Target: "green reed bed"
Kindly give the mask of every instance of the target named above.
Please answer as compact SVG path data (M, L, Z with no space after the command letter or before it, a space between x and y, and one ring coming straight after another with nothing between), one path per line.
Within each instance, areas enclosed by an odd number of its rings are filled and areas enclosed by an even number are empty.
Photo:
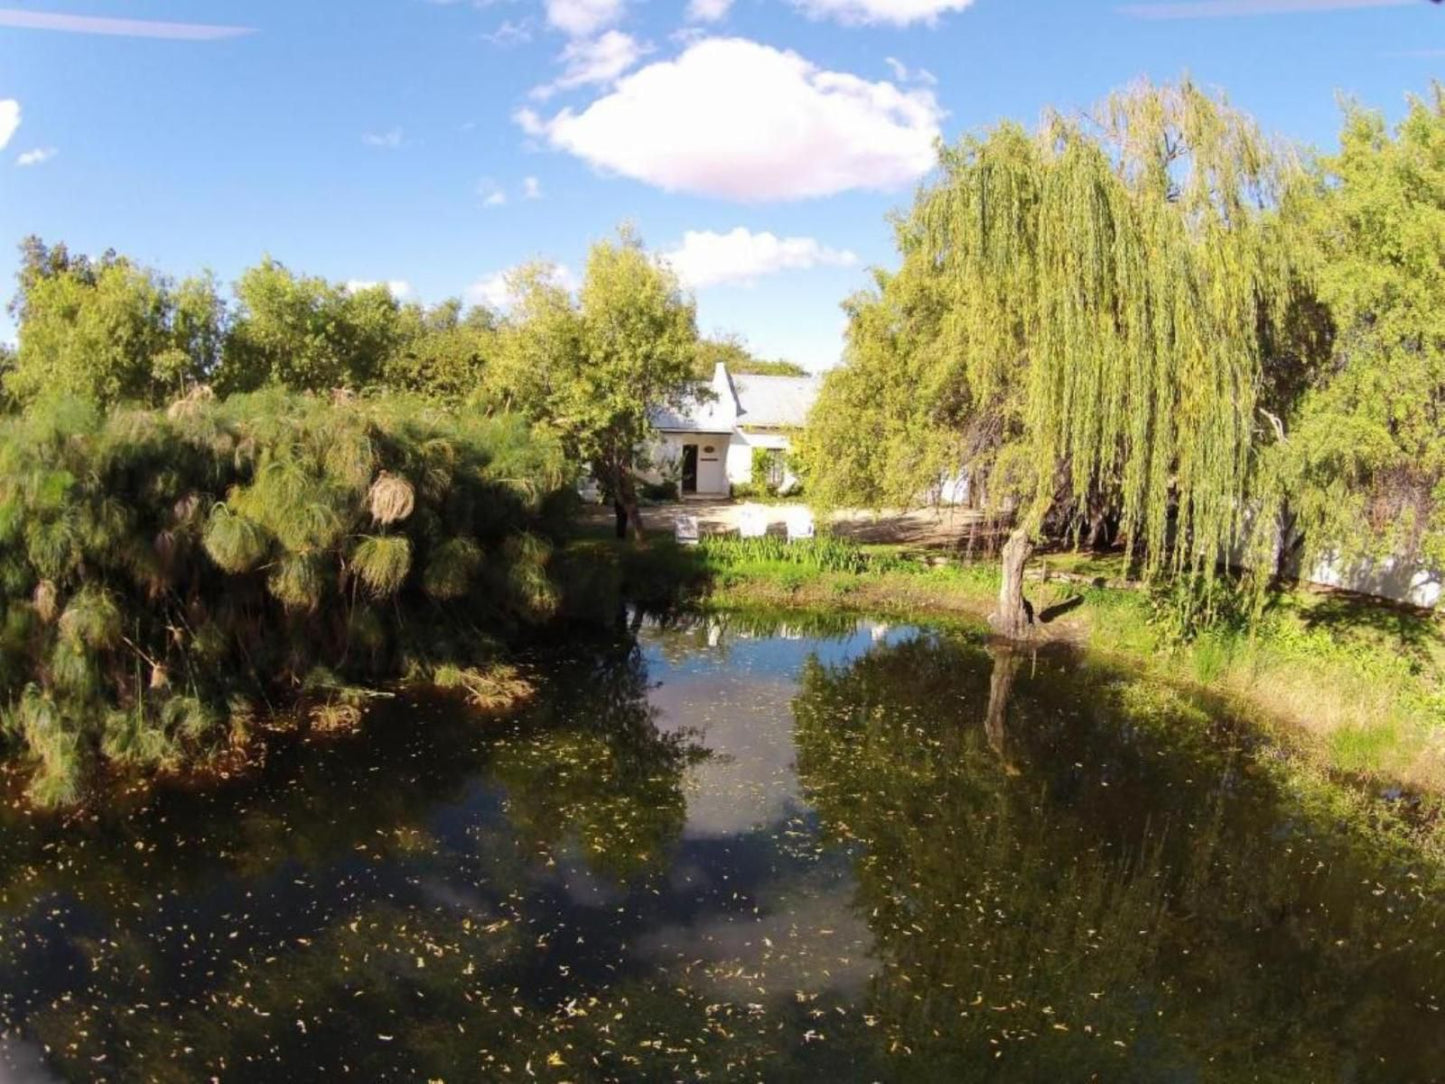
M467 417L403 399L363 400L268 392L217 401L198 393L163 411L120 409L105 413L77 400L55 403L0 422L0 744L31 773L30 796L42 805L72 803L104 768L180 770L245 747L254 729L288 710L326 730L356 721L361 703L385 682L430 680L440 665L450 686L481 687L481 677L458 675L499 658L510 638L555 612L559 595L550 570L553 540L568 501L568 475L560 450L515 420Z

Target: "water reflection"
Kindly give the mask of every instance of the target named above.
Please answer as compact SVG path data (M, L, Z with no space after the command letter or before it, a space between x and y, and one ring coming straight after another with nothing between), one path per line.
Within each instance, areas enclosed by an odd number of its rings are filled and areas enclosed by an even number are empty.
M278 748L261 774L220 791L121 797L107 810L65 825L0 810L0 1080L558 1080L1216 1080L1429 1080L1441 1075L1442 912L1418 871L1390 865L1282 791L1210 706L1061 654L1019 655L972 637L834 620L782 628L758 616L638 621L635 635L546 658L547 690L521 719L481 724L447 701L398 705L351 744Z

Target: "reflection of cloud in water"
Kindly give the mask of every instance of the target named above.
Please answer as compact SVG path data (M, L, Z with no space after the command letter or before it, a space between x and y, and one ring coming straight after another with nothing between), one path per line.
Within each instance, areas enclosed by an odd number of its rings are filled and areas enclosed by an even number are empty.
M689 769L686 785L688 811L685 835L690 838L714 838L734 835L781 821L798 801L799 789L794 770L791 705L797 686L789 680L761 680L755 675L732 675L722 672L677 675L652 691L651 700L660 713L659 726L665 730L695 729L703 733L703 742L713 755Z
M0 1036L0 1084L54 1084L62 1079L46 1066L42 1051L38 1044L19 1039Z
M758 908L713 914L698 923L664 925L642 937L635 946L636 954L668 972L670 982L713 991L715 996L744 1003L794 997L795 993L829 993L849 998L859 995L877 967L871 952L874 935L852 907L855 885L846 877L824 884L794 884L792 893L761 898Z

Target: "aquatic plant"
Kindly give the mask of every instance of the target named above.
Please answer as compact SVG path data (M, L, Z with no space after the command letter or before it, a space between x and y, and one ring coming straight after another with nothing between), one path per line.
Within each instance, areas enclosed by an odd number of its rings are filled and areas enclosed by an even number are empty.
M53 805L81 797L89 773L104 764L178 769L245 734L255 705L291 707L322 730L354 724L355 702L337 695L449 664L482 674L514 631L556 609L549 540L570 497L569 474L557 444L512 420L446 412L415 399L314 396L271 391L222 400L194 391L167 410L100 409L73 399L47 404L0 423L0 734L34 766L33 799ZM307 681L318 668L335 677L328 685ZM492 691L515 688L508 675Z

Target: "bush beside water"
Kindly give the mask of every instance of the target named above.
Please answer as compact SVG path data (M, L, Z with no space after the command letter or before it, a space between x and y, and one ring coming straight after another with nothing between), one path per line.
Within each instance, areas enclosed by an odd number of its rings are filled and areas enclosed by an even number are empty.
M107 414L79 401L61 401L0 423L0 736L34 764L30 795L43 805L73 802L102 766L174 770L245 745L254 728L280 711L303 708L326 730L360 716L357 707L382 681L431 681L439 666L452 685L475 688L478 678L456 676L500 657L509 639L555 613L559 595L550 571L552 544L572 494L561 450L516 419L471 417L404 399L367 400L290 394L277 391L215 401L199 393L163 411L119 409Z

